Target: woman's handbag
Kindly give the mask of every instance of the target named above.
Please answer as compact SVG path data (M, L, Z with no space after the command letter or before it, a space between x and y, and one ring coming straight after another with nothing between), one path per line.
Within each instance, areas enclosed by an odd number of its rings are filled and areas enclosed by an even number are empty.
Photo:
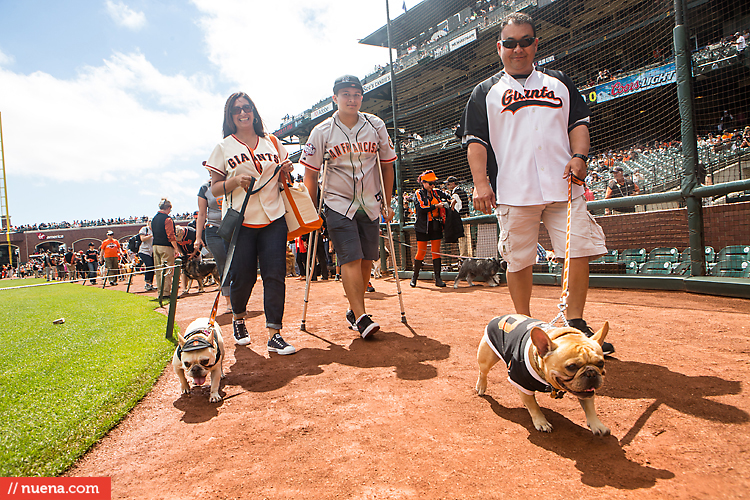
M243 216L241 213L229 207L216 233L224 240L228 242L231 240L234 231L241 221ZM243 201L243 209L246 206L247 196L244 203Z
M317 230L321 228L323 221L314 205L307 189L303 183L297 183L291 184L289 177L283 184L282 196L285 207L285 217L288 231L287 240L292 241L297 237Z
M241 224L250 194L246 194L240 213L233 209L230 202L228 209L221 222L217 232L220 237L227 242L230 242L236 228ZM252 178L248 191L251 191L255 180L256 179ZM224 186L224 200L227 200L225 184L226 186L226 180Z

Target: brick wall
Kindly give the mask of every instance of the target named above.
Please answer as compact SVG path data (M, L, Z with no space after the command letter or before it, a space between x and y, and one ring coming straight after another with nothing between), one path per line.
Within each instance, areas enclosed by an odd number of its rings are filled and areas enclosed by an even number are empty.
M645 248L647 251L659 247L675 247L681 251L690 246L686 208L596 217L597 222L601 225L605 233L609 249ZM705 245L711 246L717 251L728 245L745 244L750 245L750 202L703 207ZM540 243L547 249L552 248L547 232L543 229L540 233Z

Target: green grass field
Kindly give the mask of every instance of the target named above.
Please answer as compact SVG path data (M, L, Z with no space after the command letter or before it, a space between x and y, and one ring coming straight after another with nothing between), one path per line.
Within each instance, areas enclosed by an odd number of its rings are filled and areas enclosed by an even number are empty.
M150 389L165 367L174 349L174 344L165 338L166 317L154 311L156 303L145 297L76 284L63 284L1 291L0 340L5 360L0 379L0 476L55 476L63 472L122 418ZM0 288L43 282L43 280L0 280ZM65 317L65 324L53 324L53 320Z

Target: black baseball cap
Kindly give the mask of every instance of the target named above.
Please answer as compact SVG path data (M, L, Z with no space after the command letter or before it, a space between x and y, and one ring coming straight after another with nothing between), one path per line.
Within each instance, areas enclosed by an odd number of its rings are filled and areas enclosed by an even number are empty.
M458 183L458 179L454 176L449 176L446 180L447 183Z
M335 95L340 90L346 88L355 88L361 91L363 91L362 85L360 81L356 76L350 75L344 75L337 78L334 83L333 92Z

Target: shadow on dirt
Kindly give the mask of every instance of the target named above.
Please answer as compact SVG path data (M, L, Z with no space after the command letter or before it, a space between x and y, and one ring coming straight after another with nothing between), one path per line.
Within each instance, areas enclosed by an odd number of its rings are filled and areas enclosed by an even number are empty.
M366 340L357 338L351 342L348 348L312 334L310 334L330 344L325 348L308 348L302 349L292 356L279 356L274 354L267 358L249 349L238 347L235 351L235 363L228 368L225 383L240 386L247 391L254 392L272 391L284 386L296 377L315 375L322 373L321 367L335 363L364 369L371 368L393 367L398 378L406 380L426 380L437 376L437 368L428 362L448 359L451 346L418 334L409 326L411 336L402 335L393 331L380 331L371 339Z
M499 417L517 424L527 429L529 441L535 445L555 453L564 458L574 461L577 469L581 471L581 481L588 486L597 487L609 486L613 488L630 490L653 487L658 479L671 479L676 476L670 471L642 465L632 461L627 458L623 447L614 436L596 437L588 429L575 424L560 414L548 408L543 409L545 416L555 429L552 433L539 432L534 427L528 412L524 407L516 408L506 408L486 394L483 398L490 403L491 408Z
M623 361L613 358L607 360L605 385L599 392L602 396L621 399L648 399L654 401L643 413L620 442L624 445L629 444L635 437L659 406L666 405L679 412L706 420L732 424L743 423L750 421L748 413L736 407L712 400L707 397L738 394L742 391L741 382L728 380L713 376L690 376L672 371L663 366L632 361Z
M670 479L675 477L672 472L641 465L631 461L626 457L624 449L641 431L651 415L663 404L675 410L702 419L732 424L749 422L750 417L746 412L736 407L712 400L707 397L737 394L741 393L741 383L712 376L690 376L672 371L663 366L611 358L607 361L606 384L600 392L601 396L620 399L653 400L652 404L643 412L619 443L615 436L597 438L587 429L575 424L565 417L546 407L543 412L555 429L553 433L547 434L536 431L526 408L505 408L490 396L484 396L498 416L522 426L528 430L530 442L574 461L582 474L582 483L595 487L610 486L621 489L649 488L655 485L657 479Z

